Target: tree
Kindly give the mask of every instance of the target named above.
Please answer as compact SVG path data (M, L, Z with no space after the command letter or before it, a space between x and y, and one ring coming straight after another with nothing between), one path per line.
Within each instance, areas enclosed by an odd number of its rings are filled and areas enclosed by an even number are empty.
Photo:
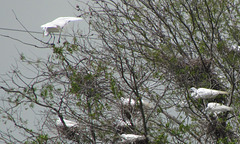
M21 61L27 63L31 70L35 71L35 76L31 78L27 77L16 68L10 76L2 79L1 88L10 95L6 99L11 106L7 109L2 108L3 116L25 132L26 141L38 143L51 142L66 143L70 141L77 143L194 143L236 143L239 139L239 115L237 110L239 106L238 101L239 90L240 52L238 47L239 41L239 2L232 0L228 1L206 0L201 1L141 0L100 0L96 0L76 7L80 14L89 24L89 34L85 36L75 37L71 41L67 38L61 45L51 44L47 45L53 52L47 60L29 60L22 54ZM19 107L33 107L35 106L41 107L45 110L41 112L43 121L40 129L34 131L25 124L22 118L15 113ZM220 95L213 99L194 99L188 90L192 87L201 87L227 91L229 95ZM215 114L208 113L204 110L209 102L217 102L232 107L234 111ZM142 139L127 140L123 138L121 134L131 134L140 135ZM2 133L2 141L9 142L15 141L9 133ZM78 125L68 126L65 120L71 120ZM55 124L57 118L62 123L61 127ZM128 99L129 103L123 103L123 98ZM152 106L148 107L145 104L146 100Z

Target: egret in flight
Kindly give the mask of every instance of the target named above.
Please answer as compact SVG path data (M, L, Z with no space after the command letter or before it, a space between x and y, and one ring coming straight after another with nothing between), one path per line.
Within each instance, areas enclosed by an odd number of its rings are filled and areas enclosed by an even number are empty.
M43 25L41 25L42 30L43 29L45 37L46 36L48 36L50 34L52 38L52 33L59 32L59 34L60 32L58 41L60 44L60 40L61 32L62 30L65 25L72 21L77 21L82 20L82 18L76 17L60 17L56 19Z
M207 108L206 107L205 111L209 111L214 113L217 114L223 112L231 111L234 109L232 107L226 106L218 103L212 102L210 103L208 103Z
M201 88L195 89L197 88L193 87L190 89L191 96L192 96L197 99L199 98L206 99L214 98L220 94L227 94L229 93L225 91L213 90L214 89Z
M69 120L63 119L64 123L65 121L66 126L70 128L71 127L73 127L77 125L77 123ZM56 122L56 125L60 127L63 127L63 124L61 120L60 121L60 117Z

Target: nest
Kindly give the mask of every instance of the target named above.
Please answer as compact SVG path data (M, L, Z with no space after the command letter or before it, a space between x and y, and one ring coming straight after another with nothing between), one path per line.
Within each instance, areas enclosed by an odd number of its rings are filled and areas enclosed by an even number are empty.
M169 77L169 80L171 80L175 82L179 87L188 87L186 88L193 87L210 87L213 89L219 90L223 88L223 87L220 82L217 81L217 76L214 71L214 66L211 59L202 59L198 58L194 59L188 59L180 57L174 57L172 58L168 58L169 60L167 64L165 65L166 73Z
M176 82L180 87L185 86L189 87L192 86L197 86L206 85L207 82L205 82L213 79L213 73L211 67L211 62L210 60L206 60L202 61L199 59L186 60L179 58L178 58L175 64L169 68L171 72L174 76L174 79Z
M59 127L58 130L60 134L64 137L69 140L75 141L75 142L79 143L80 137L81 137L79 127L67 127L61 126L63 127Z
M228 137L230 142L232 140L234 141L237 137L237 135L233 134L235 133L231 131L231 130L227 128L227 119L226 119L228 112L224 113L220 115L217 116L219 117L210 116L211 121L212 122L208 123L207 128L207 135L212 135L215 139L217 142L219 139L223 139L227 137Z

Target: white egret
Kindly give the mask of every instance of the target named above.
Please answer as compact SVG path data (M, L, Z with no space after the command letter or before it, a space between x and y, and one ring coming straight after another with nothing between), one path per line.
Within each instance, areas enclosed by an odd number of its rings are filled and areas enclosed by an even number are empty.
M136 104L135 100L129 98L125 98L121 97L121 101L124 106L130 106L128 105L133 106Z
M82 18L76 17L60 17L56 19L41 26L42 30L43 29L45 37L46 35L47 37L50 33L51 37L53 36L51 34L55 32L59 32L60 33L59 36L58 43L60 40L61 32L64 26L68 23L72 21L77 21L82 20Z
M69 120L63 119L64 123L65 121L66 126L70 128L71 127L73 127L77 125L77 123ZM60 117L57 121L56 119L56 125L59 127L63 127L63 124L61 120L60 121Z
M213 90L214 89L201 88L195 89L197 88L193 87L191 89L190 88L191 96L197 99L198 98L207 99L211 98L215 98L217 95L222 94L227 94L229 93L225 91Z
M128 134L121 134L120 136L124 139L130 141L144 140L145 138L146 137L142 135Z
M218 103L212 102L210 103L208 103L208 105L206 109L205 110L205 111L209 111L212 112L216 114L223 112L231 111L234 109L232 107L226 106Z
M121 97L121 101L124 106L135 106L136 104L135 100L134 99L126 98ZM147 108L152 108L155 106L148 100L143 100L142 98L142 102L143 106L145 106Z

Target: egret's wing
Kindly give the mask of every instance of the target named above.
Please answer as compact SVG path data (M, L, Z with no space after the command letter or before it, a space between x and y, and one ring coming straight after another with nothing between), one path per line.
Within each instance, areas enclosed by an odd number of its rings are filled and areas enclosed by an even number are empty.
M60 19L68 21L74 21L83 20L83 18L75 17L61 17L57 19Z
M208 105L207 109L211 110L213 112L222 112L234 110L232 109L234 108L227 106L217 103L208 103Z
M204 88L199 88L198 90L198 94L204 97L208 98L209 97L210 98L214 96L216 96L220 94L228 94L228 92L216 90Z
M209 103L208 102L208 107L211 108L213 108L217 106L221 106L221 104L213 102Z
M207 108L204 110L206 111L210 110L208 111L214 111L214 109L216 106L220 106L220 104L212 102L207 104Z
M43 25L41 25L41 28L49 28L50 27L57 28L57 25L51 22L47 23Z
M62 28L68 23L72 21L75 21L82 20L82 18L74 17L60 17L51 22L53 25L56 25L60 27L61 28Z
M67 23L71 21L75 21L82 20L82 18L74 17L60 17L56 19L41 26L41 28L47 28L45 27L50 28L57 28L58 27L63 28Z
M60 17L56 19L43 25L41 25L42 30L43 28L44 33L46 36L51 32L57 32L61 31L61 30L68 22L73 21L82 20L82 18L74 17Z
M199 88L197 91L198 95L201 97L212 96L212 91L209 89L203 88Z
M144 136L140 135L130 134L122 134L121 137L127 140L131 140L140 139L144 139Z
M215 94L228 94L228 92L224 91L216 90L212 90L212 93Z
M63 119L67 127L72 127L76 125L77 125L77 123L69 120ZM63 124L59 118L56 122L56 125L59 126L63 126Z
M69 120L64 120L67 127L72 127L76 125L77 125L77 123Z
M233 110L233 108L228 106L222 105L218 106L215 108L215 111L226 112L224 111L229 111Z

